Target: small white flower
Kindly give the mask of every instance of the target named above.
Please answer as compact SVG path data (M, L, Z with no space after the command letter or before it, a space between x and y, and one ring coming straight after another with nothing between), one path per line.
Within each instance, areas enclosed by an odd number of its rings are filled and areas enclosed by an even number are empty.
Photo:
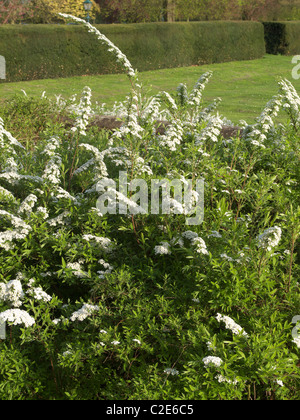
M49 302L52 300L52 297L45 292L43 291L41 287L37 287L30 290L29 293L30 294L36 299L40 301Z
M102 250L108 253L110 253L113 249L114 245L112 241L108 238L104 237L100 237L89 234L86 234L82 236L82 239L86 240L88 242L94 242L98 244Z
M279 386L283 387L284 385L282 380L276 380L276 382Z
M70 350L65 351L62 355L64 357L66 357L71 355L74 353Z
M261 234L257 237L258 245L260 248L265 249L268 251L270 251L279 244L281 237L281 235L282 231L280 227L276 226L267 229Z
M201 237L197 237L192 240L192 246L193 244L196 248L196 252L201 254L208 255L209 255L209 252L207 250L206 245L204 241Z
M49 216L47 209L43 207L38 207L36 211L36 214L41 215L44 220L46 220Z
M242 327L236 323L233 319L228 316L225 316L218 313L216 317L217 321L219 322L223 321L225 324L225 328L230 330L234 333L232 334L238 335L242 333L243 336L248 337L248 334L244 331Z
M170 255L171 253L170 244L168 242L164 241L160 243L162 244L160 245L155 246L154 251L156 255Z
M79 278L84 278L88 277L88 274L82 270L82 267L80 263L79 262L76 262L72 263L68 263L66 267L67 268L72 270L73 275Z
M214 346L213 346L211 341L207 341L206 343L208 350L212 351L215 350Z
M299 337L295 337L292 342L295 344L296 344L296 345L300 350L300 335Z
M207 236L209 237L222 238L222 236L219 232L215 231L211 231L211 234Z
M171 368L167 368L164 370L164 374L165 372L167 375L171 375L174 376L179 374L179 371L175 369Z
M235 260L231 257L230 257L225 253L224 253L220 255L221 258L226 260L230 262L232 262Z
M234 379L236 380L231 380L227 378L226 378L222 375L220 374L215 377L218 381L220 383L224 382L235 385L238 383L238 380Z
M186 231L182 233L182 237L186 239L191 241L197 238L198 236L199 235L195 232L188 230L190 231Z
M24 296L24 295L21 283L18 279L17 279L9 281L6 285L5 283L0 283L0 300L7 302L12 306L15 307L20 307L22 304L21 300Z
M84 320L95 312L99 310L99 306L87 304L84 304L81 309L80 309L72 314L70 318L71 321L77 321L75 320L82 321Z
M205 366L206 367L211 364L217 367L220 367L223 362L223 360L221 358L213 356L208 356L202 359L202 360Z

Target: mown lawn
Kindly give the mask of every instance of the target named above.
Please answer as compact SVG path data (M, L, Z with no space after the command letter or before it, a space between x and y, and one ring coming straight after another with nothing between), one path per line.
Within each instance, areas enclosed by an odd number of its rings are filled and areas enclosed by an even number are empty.
M224 116L236 123L243 119L250 123L257 117L266 103L277 91L277 79L281 77L289 79L298 91L300 87L300 80L293 80L292 75L293 64L291 62L291 57L267 55L261 59L248 61L242 61L191 67L159 70L140 73L139 79L144 87L145 95L152 95L162 90L170 92L174 91L180 82L185 82L190 89L195 83L201 74L208 70L212 70L214 75L205 91L204 99L208 102L217 97L222 97L222 102L218 111ZM40 80L12 83L0 83L0 103L18 93L23 89L30 95L37 97L44 91L50 99L60 94L66 99L75 93L80 93L84 86L88 86L92 89L94 101L103 102L110 106L116 101L122 101L131 89L125 74L112 75L82 76L69 78Z

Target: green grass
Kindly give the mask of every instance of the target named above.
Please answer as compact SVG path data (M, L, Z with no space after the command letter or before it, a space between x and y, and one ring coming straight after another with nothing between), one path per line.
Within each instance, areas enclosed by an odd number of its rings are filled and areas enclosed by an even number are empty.
M145 89L145 95L151 95L163 90L170 92L174 91L179 83L186 83L191 89L202 73L208 70L212 70L214 74L205 91L204 96L205 101L210 101L217 97L222 97L222 103L219 108L219 113L236 123L243 119L250 123L259 115L263 107L277 91L277 78L282 77L289 79L294 85L296 89L300 91L300 80L293 80L291 73L294 65L290 62L292 57L267 55L261 59L199 66L151 71L140 73L139 78ZM89 86L93 91L93 100L111 105L116 101L122 101L131 89L127 77L123 74L119 75L108 75L86 76L58 79L36 80L36 81L0 84L0 103L24 89L28 95L39 96L45 91L48 97L53 99L55 95L62 94L66 99L75 93L79 94L84 86Z

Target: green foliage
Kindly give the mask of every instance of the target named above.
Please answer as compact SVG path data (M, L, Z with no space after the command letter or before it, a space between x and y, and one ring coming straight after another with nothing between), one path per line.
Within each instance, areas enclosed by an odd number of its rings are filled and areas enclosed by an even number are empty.
M192 22L171 24L157 23L121 25L96 25L98 29L112 40L128 57L132 63L133 67L140 71L164 68L175 67L260 58L265 52L263 29L262 24L255 22ZM7 78L5 82L85 75L115 73L121 72L120 66L116 64L113 58L99 42L96 38L89 35L84 28L73 25L28 25L22 26L2 25L0 29L0 54L5 56L7 65Z
M0 118L0 320L6 322L6 338L0 340L0 399L69 400L181 400L298 400L300 387L299 362L300 337L294 320L300 316L299 259L300 220L299 195L300 172L299 161L300 97L290 82L280 79L278 92L268 103L252 125L243 122L243 135L224 139L220 133L225 120L215 111L219 100L204 108L202 94L213 73L207 72L200 77L191 91L182 82L172 96L164 91L144 102L136 75L130 77L132 93L118 110L127 122L119 129L106 134L88 128L89 117L96 111L91 105L91 90L85 87L79 102L72 99L62 107L73 118L72 127L46 126L33 146L17 140L20 128L18 124L11 126L11 133L6 130L4 121ZM97 205L103 182L119 182L120 171L128 173L128 183L138 178L150 187L154 179L204 180L205 217L201 225L187 226L185 212L162 214L100 213ZM14 102L21 119L30 108L35 121L38 117L34 101L23 96ZM171 122L163 134L157 132L157 119ZM286 111L286 124L277 124L276 119L280 111ZM118 195L121 204L132 203L132 197ZM41 121L49 109L41 102ZM8 122L9 112L2 112Z
M28 142L29 147L34 147L35 142L39 140L43 135L50 136L59 133L59 130L65 126L66 121L70 121L70 116L64 111L63 106L58 108L56 103L50 101L45 97L37 98L27 97L27 95L22 93L14 96L10 101L5 101L0 110L0 116L4 120L8 130L16 130L18 133L18 140L26 144Z

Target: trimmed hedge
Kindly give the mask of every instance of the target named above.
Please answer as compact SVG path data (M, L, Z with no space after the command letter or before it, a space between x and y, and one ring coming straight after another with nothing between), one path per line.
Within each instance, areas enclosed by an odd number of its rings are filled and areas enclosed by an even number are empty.
M158 23L115 25L95 25L98 29L120 48L128 57L134 67L141 71L230 61L260 58L265 54L264 31L262 24L257 22L223 22ZM7 68L7 77L6 82L85 75L116 73L121 70L107 50L107 46L102 46L95 36L87 32L86 28L76 25L2 25L0 29L0 54L6 58Z
M266 52L270 54L295 55L300 54L300 21L291 21L289 22L264 22L265 36L266 48Z

